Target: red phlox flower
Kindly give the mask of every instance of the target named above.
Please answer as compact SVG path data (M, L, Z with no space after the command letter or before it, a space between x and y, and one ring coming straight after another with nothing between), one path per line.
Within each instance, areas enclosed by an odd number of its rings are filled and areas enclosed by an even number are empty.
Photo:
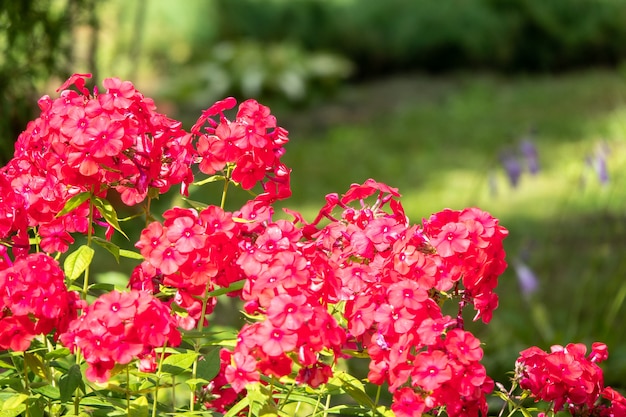
M84 308L81 316L71 322L67 331L60 336L62 343L73 351L79 347L88 365L86 375L90 380L102 382L107 380L115 363L126 364L135 359L153 354L155 348L168 345L177 346L181 341L181 336L176 327L176 321L172 315L170 308L147 292L132 290L127 292L112 291L99 297L92 305Z
M397 417L421 417L425 410L425 404L423 398L411 388L405 387L394 392L392 406L391 404L391 409Z
M106 89L106 93L97 95L99 102L103 109L107 110L120 109L126 109L130 107L133 102L132 98L134 98L136 91L133 85L130 81L122 81L117 78L108 78L103 81L103 84Z
M414 362L415 367L412 376L412 382L413 386L418 386L427 391L433 391L452 378L452 370L449 364L449 357L442 351L437 350L430 352L422 352L417 355Z
M478 339L471 333L460 329L452 329L446 334L445 345L448 355L456 359L462 364L466 365L471 363L480 361L483 356L483 351L480 345L480 340Z
M305 295L298 295L292 296L288 294L280 294L271 300L266 313L268 319L273 326L290 330L298 330L313 316L313 310L307 302Z
M288 375L292 372L293 361L290 357L285 354L280 354L282 355L274 356L265 355L257 362L257 367L260 373L264 375L271 375L278 378Z
M42 224L39 229L38 232L41 239L39 244L41 248L41 250L49 254L57 252L63 253L67 251L70 245L74 243L73 237L69 234L65 224L66 223L63 218L59 218L51 222Z
M265 167L255 158L253 154L244 154L237 160L237 164L232 173L231 177L234 181L239 183L243 189L248 190L252 189L253 187L265 177Z
M0 272L0 319L6 319L7 329L8 334L21 329L16 335L16 340L7 342L15 348L27 346L35 335L50 333L54 328L57 334L66 331L69 321L76 317L77 309L81 307L76 294L68 291L65 285L65 277L57 262L46 254L36 253L17 259L13 265ZM8 348L10 346L2 344L0 347Z
M227 366L224 372L224 376L234 390L238 393L244 390L247 384L258 382L260 379L260 375L256 368L257 363L254 357L242 351L235 351L232 357L232 363Z
M304 383L307 384L313 388L316 388L323 384L327 382L333 374L332 369L329 365L319 362L309 367L301 367L296 378L296 382L302 384Z
M442 227L440 232L435 236L431 237L431 242L436 249L438 254L444 258L453 256L457 253L462 253L466 252L470 245L470 241L468 238L469 232L463 223L448 223Z
M352 184L349 190L342 196L341 201L343 204L347 204L353 201L365 199L378 191L382 194L387 194L391 196L397 197L401 196L396 188L390 187L385 184L377 182L372 179L367 179L362 185L358 184Z
M179 213L179 215L173 218L166 218L164 223L167 228L165 234L168 240L175 245L177 250L182 253L189 253L204 247L207 236L205 233L207 229L201 225L196 210L189 209L185 212Z

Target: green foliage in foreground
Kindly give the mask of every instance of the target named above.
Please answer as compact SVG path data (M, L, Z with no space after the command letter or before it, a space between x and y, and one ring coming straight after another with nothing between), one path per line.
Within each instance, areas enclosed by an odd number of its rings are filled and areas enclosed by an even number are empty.
M511 232L506 245L510 267L502 278L498 292L501 297L500 307L485 335L476 329L485 344L487 364L496 380L523 346L534 344L547 348L553 343L606 341L611 350L606 376L608 383L624 387L620 376L626 372L626 331L620 323L626 314L626 238L626 168L626 81L621 75L601 70L560 76L503 78L486 75L461 75L443 78L408 77L351 89L335 103L309 113L307 117L278 117L290 121L293 133L285 161L294 168L292 203L312 220L314 208L321 204L320 196L370 177L398 185L410 218L416 221L443 207L459 208L474 204L493 213ZM516 148L532 126L538 130L535 141L539 153L541 172L534 177L524 173L516 190L510 187L499 161L500 152ZM517 258L524 260L541 281L531 304L521 296L513 265ZM604 147L608 149L609 183L602 185L584 159ZM490 181L496 185L495 194L490 188ZM307 124L309 134L301 133Z

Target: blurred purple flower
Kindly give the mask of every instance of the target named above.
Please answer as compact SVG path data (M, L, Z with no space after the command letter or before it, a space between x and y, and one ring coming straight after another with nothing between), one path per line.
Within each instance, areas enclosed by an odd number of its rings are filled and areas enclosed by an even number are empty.
M534 175L539 172L539 165L538 154L537 149L534 143L529 139L524 139L520 144L520 150L526 162L527 166L529 172Z
M604 185L609 183L609 179L607 166L606 159L606 155L602 153L598 153L596 156L595 165L596 172L598 176L600 183Z
M517 188L522 171L522 167L518 159L512 154L508 152L501 154L500 160L505 170L510 183L513 188Z
M525 297L529 297L538 290L539 282L536 276L529 266L528 266L520 260L518 260L514 263L514 267L516 274L520 287L522 293Z

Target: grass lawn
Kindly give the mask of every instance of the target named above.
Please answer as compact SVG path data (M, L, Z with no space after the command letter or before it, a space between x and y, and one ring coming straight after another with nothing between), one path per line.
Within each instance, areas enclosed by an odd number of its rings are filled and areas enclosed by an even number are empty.
M408 215L414 223L445 207L458 209L471 205L492 212L510 232L506 245L510 267L499 282L500 307L488 327L478 323L474 328L486 344L485 364L503 381L505 371L512 370L518 351L533 344L545 348L556 343L605 341L611 354L607 367L607 382L625 387L620 377L626 370L626 328L621 324L626 315L626 172L625 168L626 150L626 77L616 72L597 70L556 76L503 77L481 74L460 74L443 77L407 76L349 88L329 103L298 113L276 110L277 117L291 132L285 161L292 169L293 197L286 205L301 211L311 220L328 192L344 192L351 183L373 178L399 188ZM540 172L535 177L524 171L517 188L511 187L499 160L502 153L518 153L520 142L533 127L537 132L534 139L539 155ZM530 300L522 295L512 264L521 259L535 272L540 286ZM602 184L586 158L594 158L599 153L604 154L610 182Z

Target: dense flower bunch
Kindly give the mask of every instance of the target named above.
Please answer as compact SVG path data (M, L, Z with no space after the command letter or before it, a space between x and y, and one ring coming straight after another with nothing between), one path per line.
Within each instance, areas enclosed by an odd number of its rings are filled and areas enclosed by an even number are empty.
M473 304L482 320L488 321L498 302L493 290L505 266L502 242L507 233L492 216L475 209L460 211L447 210L435 215L422 227L410 226L399 201L397 190L369 179L362 185L354 184L344 196L328 195L327 204L313 223L308 225L296 212L294 221L267 221L249 229L254 237L243 240L245 248L237 259L246 280L241 294L247 312L255 321L242 327L234 353L223 369L226 379L237 392L244 390L246 384L259 381L261 373L279 378L291 374L295 364L297 371L296 380L317 387L332 377L332 365L349 347L366 350L371 359L369 381L378 384L388 382L396 397L394 409L399 416L446 406L450 415L467 415L486 411L485 394L494 388L481 363L483 353L477 338L464 330L460 311L456 319L443 315L438 302L457 296L463 305ZM338 207L342 213L337 219L332 212ZM349 206L356 200L362 203L357 209ZM373 195L376 199L369 205L366 200ZM329 353L334 358L329 364Z
M287 131L276 125L276 118L270 114L270 109L253 100L247 100L239 106L235 120L231 121L224 116L224 111L232 109L237 102L232 98L227 98L205 110L190 131L198 136L197 149L200 172L211 175L226 169L232 176L232 180L240 184L243 189L250 190L259 182L263 184L264 192L255 198L269 202L289 197L291 193L290 184L290 169L280 162L280 158L285 152L283 145L288 142ZM214 116L219 116L219 122L214 120Z
M45 96L38 102L42 112L18 138L14 158L0 170L0 312L0 348L26 352L40 337L52 358L74 353L77 363L55 362L46 379L62 375L57 388L36 391L47 398L27 402L33 407L73 399L74 414L80 414L81 396L88 397L94 389L70 371L85 363L88 381L105 382L125 367L126 408L115 405L117 415L134 410L148 415L141 401L131 404L136 379L153 392L153 416L157 413L159 383L165 379L175 388L178 383L161 365L170 360L170 370L192 367L190 411L198 404L220 413L285 414L277 406L286 404L293 390L300 390L294 397L323 392L331 377L358 401L367 394L335 372L338 361L356 356L369 358L368 383L387 385L394 398L390 408L397 417L419 417L425 413L452 416L486 416L488 411L485 397L495 386L483 367L481 342L464 327L464 308L474 309L473 319L489 323L499 302L494 290L506 266L503 241L508 232L490 214L475 208L443 210L414 225L408 220L396 189L371 179L351 186L344 195L329 194L317 217L309 224L299 213L285 209L289 220L275 217L273 202L291 196L290 171L281 161L288 138L267 107L248 99L235 110L236 101L230 97L206 109L188 133L179 122L157 113L153 102L137 91L129 81L105 79L103 92L85 88L87 75L76 74L65 83L58 99ZM608 356L606 345L595 343L588 357L584 345L554 346L550 354L533 347L522 352L516 373L519 386L539 400L550 402L553 411L566 410L575 415L601 417L626 415L626 401L617 391L605 386L598 363ZM135 245L141 254L126 250L124 256L141 260L130 276L129 290L100 293L90 306L85 300L91 295L88 274L95 241L119 258L124 252L109 240L113 232L121 229L113 207L106 200L109 191L117 192L127 207L143 202L147 222ZM222 206L194 204L194 208L170 208L157 221L149 211L149 200L178 184L185 195L189 187L223 180ZM220 293L242 300L246 321L232 342L216 340L205 330ZM225 211L224 198L230 183L257 195L237 210ZM75 234L87 234L87 243L65 257L64 272L57 261L74 243ZM25 400L20 386L19 395L1 405L17 413ZM24 386L50 382L29 377L25 358ZM45 356L31 353L30 362L44 367ZM82 298L72 290L83 273ZM452 315L444 314L445 303L453 303ZM236 112L233 121L225 117L228 110ZM156 378L145 378L145 373L158 371ZM50 351L57 341L66 348ZM131 377L130 363L140 371ZM372 410L379 404L364 402ZM12 367L19 374L22 366Z
M78 309L83 305L76 292L68 291L64 281L65 277L57 262L45 254L35 253L19 259L12 266L2 265L5 269L0 271L0 349L11 349L17 351L25 351L30 345L32 340L38 335L51 333L54 329L56 336L66 330L70 321L76 318ZM2 251L6 258L6 249L2 247Z
M598 364L608 358L608 350L606 345L602 343L594 343L590 354L586 357L587 349L584 344L569 344L565 347L558 345L552 346L549 353L543 351L535 346L521 352L517 364L517 377L521 387L529 391L535 399L553 403L555 411L565 410L576 416L618 417L626 415L626 399L610 387L604 387L603 374ZM603 403L601 399L608 400L610 404Z
M216 286L227 287L234 282L243 278L240 267L235 262L240 251L239 242L241 226L233 220L232 214L216 206L210 206L200 212L194 209L175 208L164 212L164 223L152 222L142 233L137 246L146 260L136 268L131 277L130 286L135 289L148 290L154 293L159 293L162 285L177 290L173 301L189 314L184 317L179 317L179 324L184 328L189 329L196 326L202 315L202 297L206 292L214 290ZM205 306L205 316L211 313L214 306L215 298Z
M132 360L140 358L139 369L148 372L153 372L156 368L156 355L153 349L167 345L176 346L182 341L169 307L148 293L134 290L127 293L112 291L101 296L92 304L86 308L77 320L72 321L67 331L60 336L62 343L73 351L79 348L88 365L86 375L91 381L107 381L115 364L129 364Z

